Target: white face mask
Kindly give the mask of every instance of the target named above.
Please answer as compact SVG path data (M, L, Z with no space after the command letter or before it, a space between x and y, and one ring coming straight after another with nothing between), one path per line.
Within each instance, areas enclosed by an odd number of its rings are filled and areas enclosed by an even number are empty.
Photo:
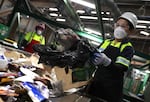
M41 35L43 31L39 30L37 30L37 34Z
M114 33L114 37L117 39L122 39L126 37L127 35L126 31L121 27L120 26L116 28L115 27Z

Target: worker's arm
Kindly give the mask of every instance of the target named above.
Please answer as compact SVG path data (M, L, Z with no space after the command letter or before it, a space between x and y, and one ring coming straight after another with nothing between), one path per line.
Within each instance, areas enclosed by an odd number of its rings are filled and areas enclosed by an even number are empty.
M23 39L20 45L21 48L24 48L28 43L28 41L24 39Z
M30 32L29 32L23 37L25 38L21 41L20 48L20 49L24 49L24 48L28 43L30 39L32 33Z
M130 46L126 47L123 51L124 52L121 52L120 56L118 56L115 62L111 62L111 63L108 67L114 68L114 70L123 71L127 71L129 67L131 60L133 56L134 52L133 48Z

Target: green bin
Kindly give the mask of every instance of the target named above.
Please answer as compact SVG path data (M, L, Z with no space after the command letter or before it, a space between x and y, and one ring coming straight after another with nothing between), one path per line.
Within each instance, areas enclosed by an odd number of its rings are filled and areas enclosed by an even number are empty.
M8 32L9 28L5 25L4 24L0 24L0 40L3 40L8 36Z

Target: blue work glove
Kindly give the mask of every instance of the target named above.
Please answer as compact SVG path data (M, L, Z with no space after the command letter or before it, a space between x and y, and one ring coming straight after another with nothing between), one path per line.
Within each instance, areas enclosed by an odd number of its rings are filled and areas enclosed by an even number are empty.
M106 67L109 65L110 65L111 61L112 60L103 53L95 53L93 54L92 63L95 65L102 65Z

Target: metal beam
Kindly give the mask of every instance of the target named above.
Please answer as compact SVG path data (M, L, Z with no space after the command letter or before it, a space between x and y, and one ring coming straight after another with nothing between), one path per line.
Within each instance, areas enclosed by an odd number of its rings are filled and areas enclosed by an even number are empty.
M16 13L18 9L22 9L28 12L31 12L31 9L27 3L29 1L25 0L17 0L16 2L12 13L8 23L7 25L10 26L14 16L15 16L15 12Z
M62 13L65 12L68 14L66 15L70 17L67 18L70 20L70 23L73 23L74 28L78 29L83 31L83 26L79 17L74 9L71 5L69 1L67 0L63 0L63 3L60 5L64 5L64 8ZM62 2L62 0L59 1Z
M148 55L138 51L135 51L135 55L139 56L148 60L150 60L150 55Z
M68 25L65 25L57 22L44 17L44 16L37 15L36 13L32 13L28 11L21 8L17 8L13 11L15 11L14 15L16 12L20 12L22 14L28 15L32 17L37 19L38 20L42 20L42 21L47 23L47 24L51 25L62 28L70 28L77 31L81 31L79 30L74 28Z
M12 13L13 7L9 8L8 8L0 11L0 17L2 17Z
M0 4L0 10L4 2L4 0L2 0Z
M129 38L132 39L133 39L133 41L138 39L139 40L145 40L150 41L150 37L144 36L134 35L130 35Z
M99 30L101 31L103 39L105 39L104 31L102 19L101 10L101 0L95 0L96 9L98 18Z

